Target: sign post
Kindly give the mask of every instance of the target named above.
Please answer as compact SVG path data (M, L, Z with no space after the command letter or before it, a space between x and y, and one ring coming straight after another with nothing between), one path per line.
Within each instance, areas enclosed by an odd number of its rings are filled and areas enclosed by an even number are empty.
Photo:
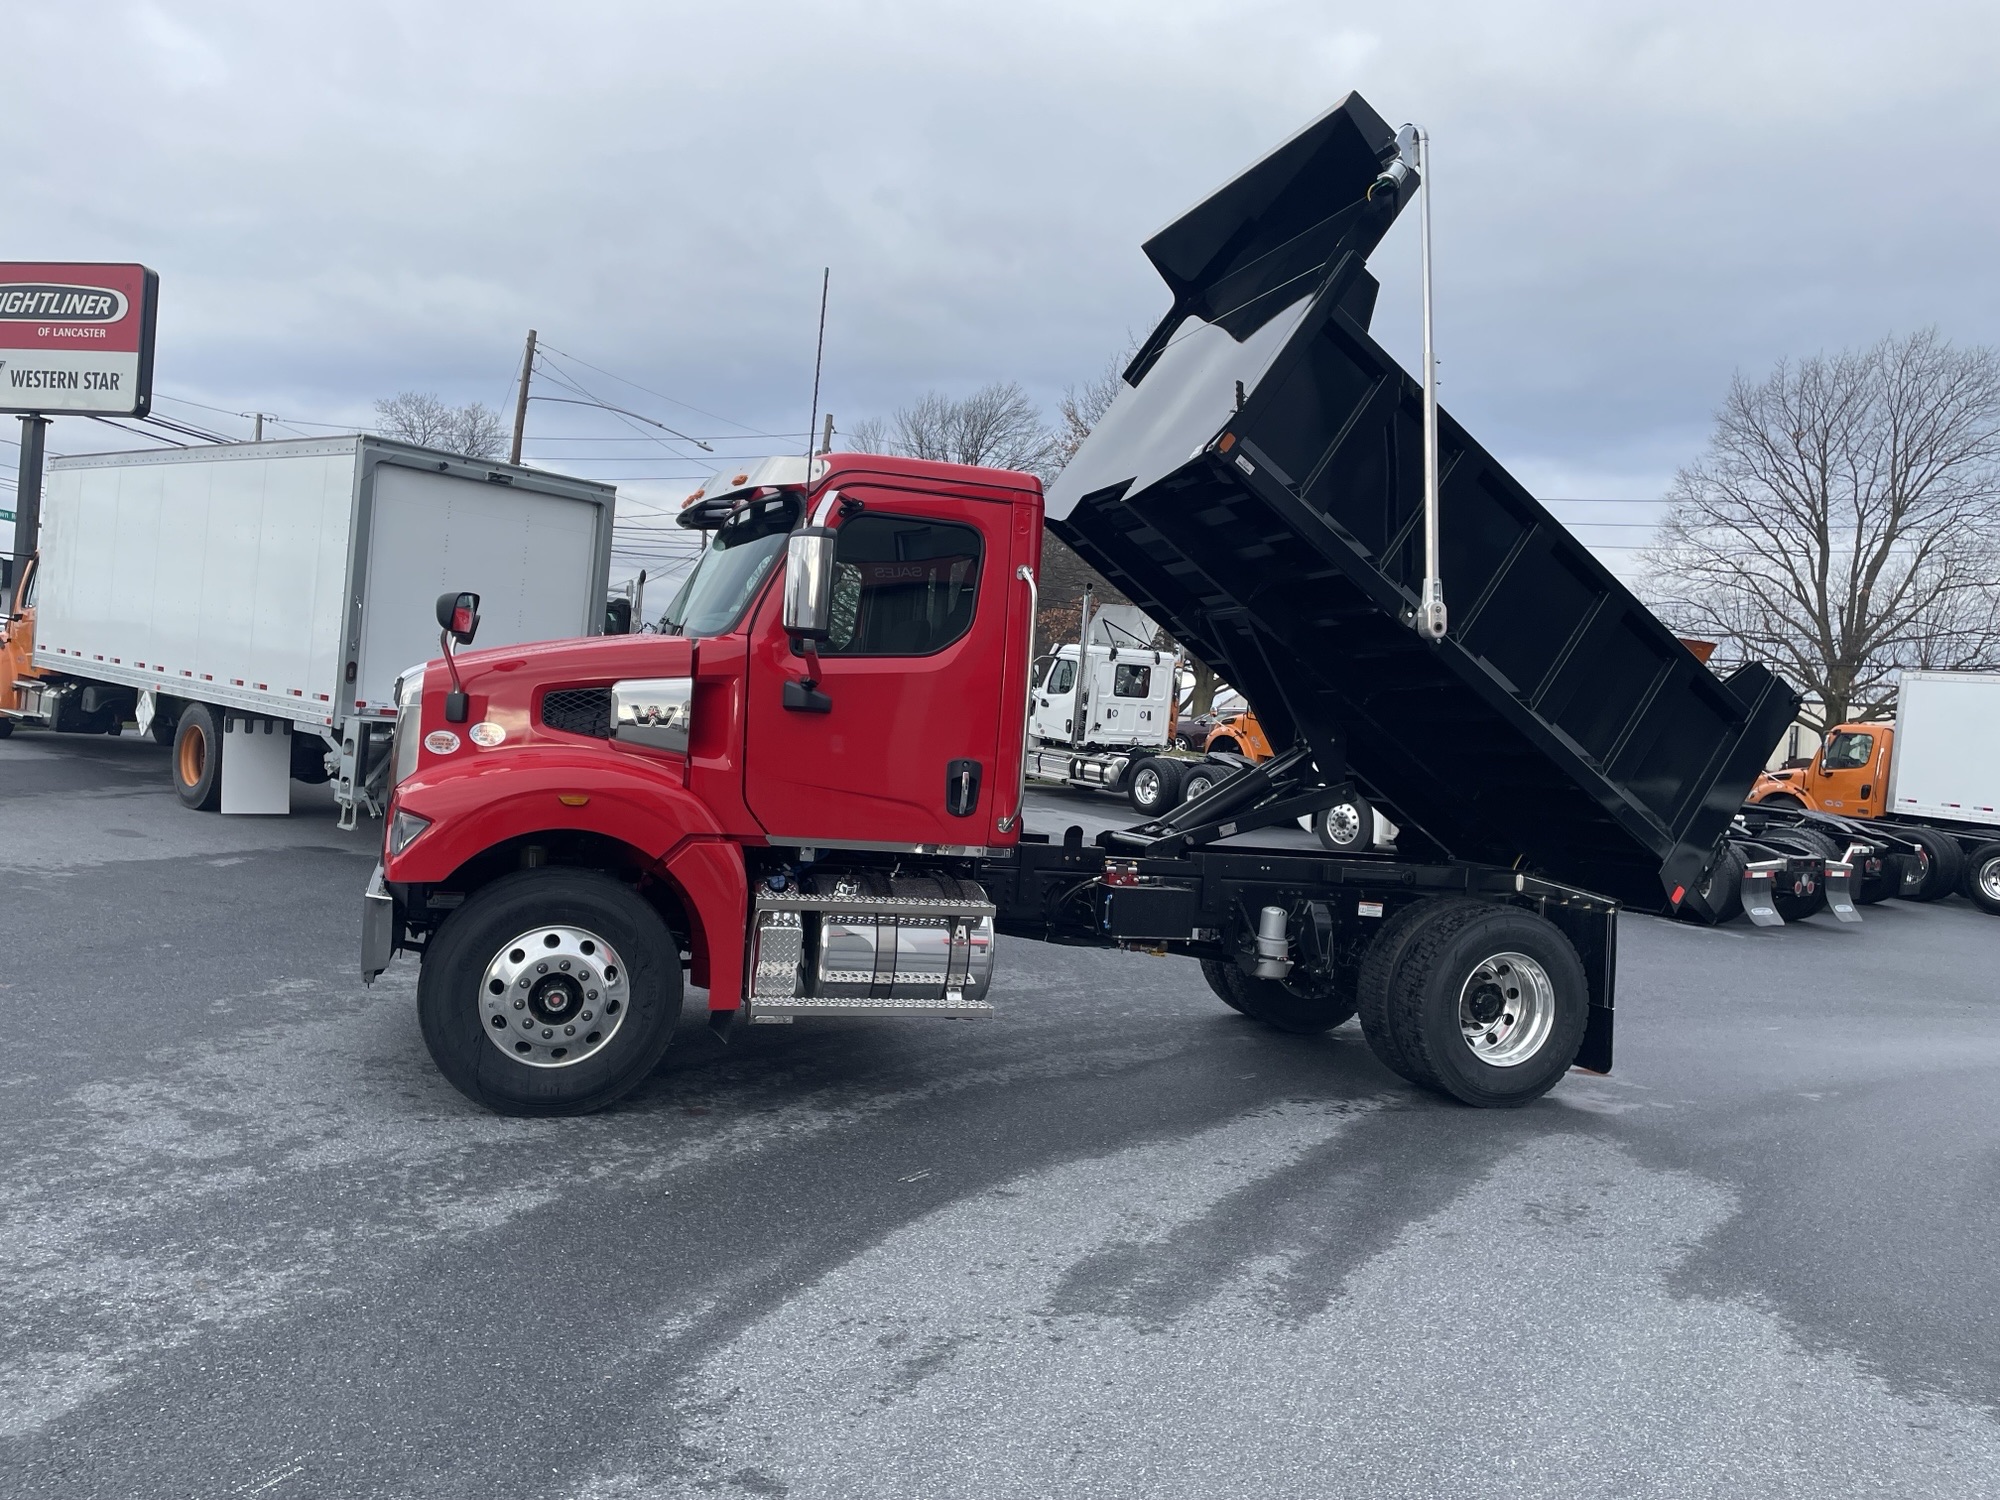
M0 262L0 412L22 415L20 486L14 509L14 552L17 565L36 549L45 436L49 415L147 416L150 411L158 290L158 274L137 264Z

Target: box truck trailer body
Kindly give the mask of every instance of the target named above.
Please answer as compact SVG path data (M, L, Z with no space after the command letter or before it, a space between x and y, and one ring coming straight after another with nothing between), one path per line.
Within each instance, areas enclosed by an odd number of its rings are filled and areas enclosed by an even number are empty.
M35 587L33 664L42 686L22 683L28 697L80 684L129 689L138 714L206 704L230 730L315 734L338 753L337 792L348 815L370 804L374 750L386 747L396 676L437 652L436 595L451 588L481 595L482 639L511 644L596 634L602 630L615 498L612 487L364 436L337 438L66 458L50 463ZM247 749L234 768L223 754L223 810L284 811L266 795L232 808L231 785L255 756Z

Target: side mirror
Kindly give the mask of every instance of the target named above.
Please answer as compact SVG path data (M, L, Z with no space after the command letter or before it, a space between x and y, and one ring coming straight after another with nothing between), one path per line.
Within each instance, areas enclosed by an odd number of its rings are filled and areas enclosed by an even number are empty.
M625 635L633 632L633 608L631 599L619 597L607 600L604 635Z
M476 634L479 621L478 608L481 596L470 592L447 592L438 597L436 605L436 618L441 630L457 644L462 646L471 644Z
M788 538L783 597L782 623L787 635L802 641L826 640L831 631L836 532L818 527L794 531Z

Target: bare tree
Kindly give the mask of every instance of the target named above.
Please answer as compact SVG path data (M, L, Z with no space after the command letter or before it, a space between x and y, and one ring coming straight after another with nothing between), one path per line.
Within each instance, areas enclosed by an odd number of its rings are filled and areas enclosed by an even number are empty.
M1017 382L994 382L963 398L952 398L933 390L893 414L889 429L889 447L905 456L978 466L1018 469L1050 478L1051 440L1038 409Z
M1782 364L1762 383L1734 379L1704 456L1679 472L1668 497L1673 507L1645 561L1644 587L1677 630L1722 641L1732 654L1767 661L1815 698L1820 729L1849 718L1881 715L1893 704L1895 675L1904 668L1992 668L2000 655L2000 351L1957 347L1927 330L1860 350Z
M506 431L499 414L477 400L458 407L448 406L434 393L406 391L375 402L379 430L385 435L424 446L477 458L495 458L502 453Z
M871 417L856 423L852 430L844 434L844 447L849 451L865 453L883 454L893 452L894 442L889 426L883 419Z
M1130 356L1114 357L1098 375L1078 385L1068 386L1058 405L1057 425L1051 438L1052 466L1058 473L1073 458L1083 442L1108 410L1123 386L1121 373Z

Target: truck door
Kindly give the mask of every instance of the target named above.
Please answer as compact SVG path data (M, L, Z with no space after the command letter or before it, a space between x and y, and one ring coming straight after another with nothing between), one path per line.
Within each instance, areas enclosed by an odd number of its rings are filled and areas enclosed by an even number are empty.
M997 812L1013 806L1014 787L997 785L996 766L1002 717L1002 688L1009 627L1009 504L854 486L841 492L864 506L837 524L833 634L818 646L825 713L785 707L783 685L806 675L806 664L783 632L781 589L768 589L752 625L745 786L750 809L774 841L803 844L988 844Z
M1810 790L1814 805L1826 811L1852 816L1862 815L1861 806L1875 807L1878 789L1874 763L1877 736L1867 728L1843 726L1835 728L1822 748Z
M1049 665L1047 673L1034 694L1031 712L1031 733L1036 739L1068 743L1071 737L1076 691L1076 661L1060 654Z

